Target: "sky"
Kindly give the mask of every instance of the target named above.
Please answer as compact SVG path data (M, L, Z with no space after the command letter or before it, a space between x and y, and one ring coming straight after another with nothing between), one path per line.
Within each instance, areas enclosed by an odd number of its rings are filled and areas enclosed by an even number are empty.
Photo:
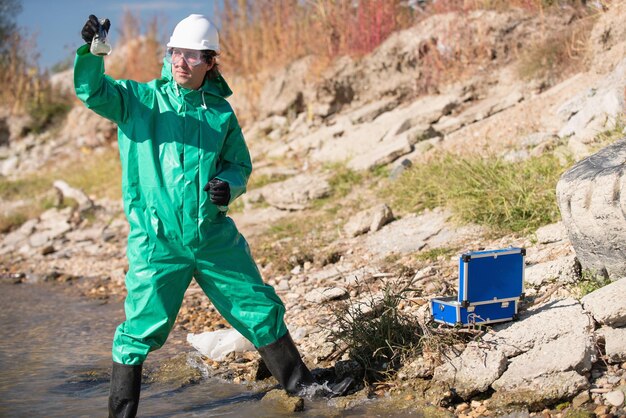
M149 0L21 0L22 10L16 18L16 23L27 36L34 36L39 54L38 63L41 69L48 69L59 62L66 61L72 56L77 48L84 43L80 35L81 30L89 15L93 14L99 18L110 18L112 25L109 37L114 49L116 40L119 35L116 30L120 25L125 10L129 10L142 21L142 30L146 28L148 23L156 16L164 27L160 32L169 35L178 22L192 13L198 13L203 14L214 20L213 15L214 7L220 0L181 0L171 1Z

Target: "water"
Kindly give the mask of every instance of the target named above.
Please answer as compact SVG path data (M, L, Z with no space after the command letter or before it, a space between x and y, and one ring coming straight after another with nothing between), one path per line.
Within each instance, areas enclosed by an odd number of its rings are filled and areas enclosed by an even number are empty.
M122 303L103 303L67 294L53 284L0 284L0 417L103 417L107 415L106 407L109 383L111 339L116 326L123 316ZM293 416L273 405L259 401L263 394L248 390L246 386L233 384L214 379L207 379L200 383L183 387L169 387L165 384L143 385L139 411L140 417L270 417ZM306 409L298 417L334 417L393 416L387 411L377 411L376 404L367 404L350 411L340 411L330 407L325 400L305 401ZM168 343L164 348L151 354L146 363L157 362L179 353L189 351L188 347L183 347ZM405 412L396 416L408 416Z

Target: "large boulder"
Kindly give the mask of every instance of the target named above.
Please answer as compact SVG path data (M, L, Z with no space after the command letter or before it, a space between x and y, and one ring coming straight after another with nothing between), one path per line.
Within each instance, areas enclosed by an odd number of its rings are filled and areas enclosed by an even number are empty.
M313 56L307 56L290 64L283 69L274 74L270 81L264 86L259 99L259 110L263 116L272 115L288 115L290 112L294 114L301 113L304 109L304 88L306 85L306 78L313 60Z
M626 162L626 138L623 138L595 154L580 161L562 175L556 187L558 205L571 242L583 269L601 273L614 279L626 275L626 249L623 245L626 235L626 221L624 216L626 204L626 184L623 167Z

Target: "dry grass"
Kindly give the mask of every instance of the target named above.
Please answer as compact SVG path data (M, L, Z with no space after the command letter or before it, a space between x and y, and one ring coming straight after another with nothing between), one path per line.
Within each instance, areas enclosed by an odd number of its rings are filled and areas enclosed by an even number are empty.
M34 41L25 38L20 32L16 31L9 35L3 48L3 52L0 58L0 102L6 105L10 114L30 114L33 119L30 129L36 132L41 132L50 125L60 121L67 113L71 107L71 98L62 95L51 86L46 74L41 74L36 64L37 56L33 51Z
M373 50L392 32L408 25L411 21L411 10L403 5L403 0L361 0L356 8L352 0L316 0L304 2L296 0L225 0L223 9L217 13L221 24L221 38L223 53L223 60L231 71L244 75L254 74L264 69L280 67L300 57L311 54L320 57L335 57L341 55L364 54Z
M107 69L107 73L116 78L130 79L142 82L146 82L160 77L161 69L163 64L164 48L164 43L161 38L162 36L159 31L160 23L157 18L152 19L149 23L147 28L143 34L141 30L141 23L138 16L127 10L124 15L119 29L120 33L119 45L121 45L120 51L114 51L125 55L121 58L116 59L113 66Z
M538 41L523 50L520 56L517 67L520 78L527 80L539 80L550 86L568 77L577 72L585 70L588 63L586 61L588 41L597 15L590 15L577 21L560 31L543 35Z

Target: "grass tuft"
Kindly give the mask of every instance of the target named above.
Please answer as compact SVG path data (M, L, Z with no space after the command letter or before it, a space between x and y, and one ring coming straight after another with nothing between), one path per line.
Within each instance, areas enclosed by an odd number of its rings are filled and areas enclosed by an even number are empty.
M584 270L581 275L581 279L577 282L575 290L578 297L581 298L603 287L612 283L612 281L607 277L601 274L593 272L589 270Z
M358 302L350 301L338 304L333 312L334 326L331 330L331 337L334 341L346 346L351 359L355 360L365 368L366 378L370 381L380 380L399 368L407 353L415 354L421 338L421 329L416 320L404 313L401 309L402 304L413 290L410 282L402 282L398 280L387 282L379 295L368 290L366 298Z
M332 189L333 198L339 198L344 197L349 194L352 189L362 183L364 179L364 175L347 167L345 164L335 163L337 164L330 164L325 167L326 171L331 171L332 175L328 182Z
M496 158L463 157L447 154L441 156L426 164L415 165L385 189L391 199L394 210L409 212L419 212L437 207L447 207L451 209L456 220L462 223L474 223L490 227L496 232L510 232L527 234L542 226L557 221L560 216L556 201L555 190L557 182L565 168L560 163L556 156L546 155L520 162L508 163Z

